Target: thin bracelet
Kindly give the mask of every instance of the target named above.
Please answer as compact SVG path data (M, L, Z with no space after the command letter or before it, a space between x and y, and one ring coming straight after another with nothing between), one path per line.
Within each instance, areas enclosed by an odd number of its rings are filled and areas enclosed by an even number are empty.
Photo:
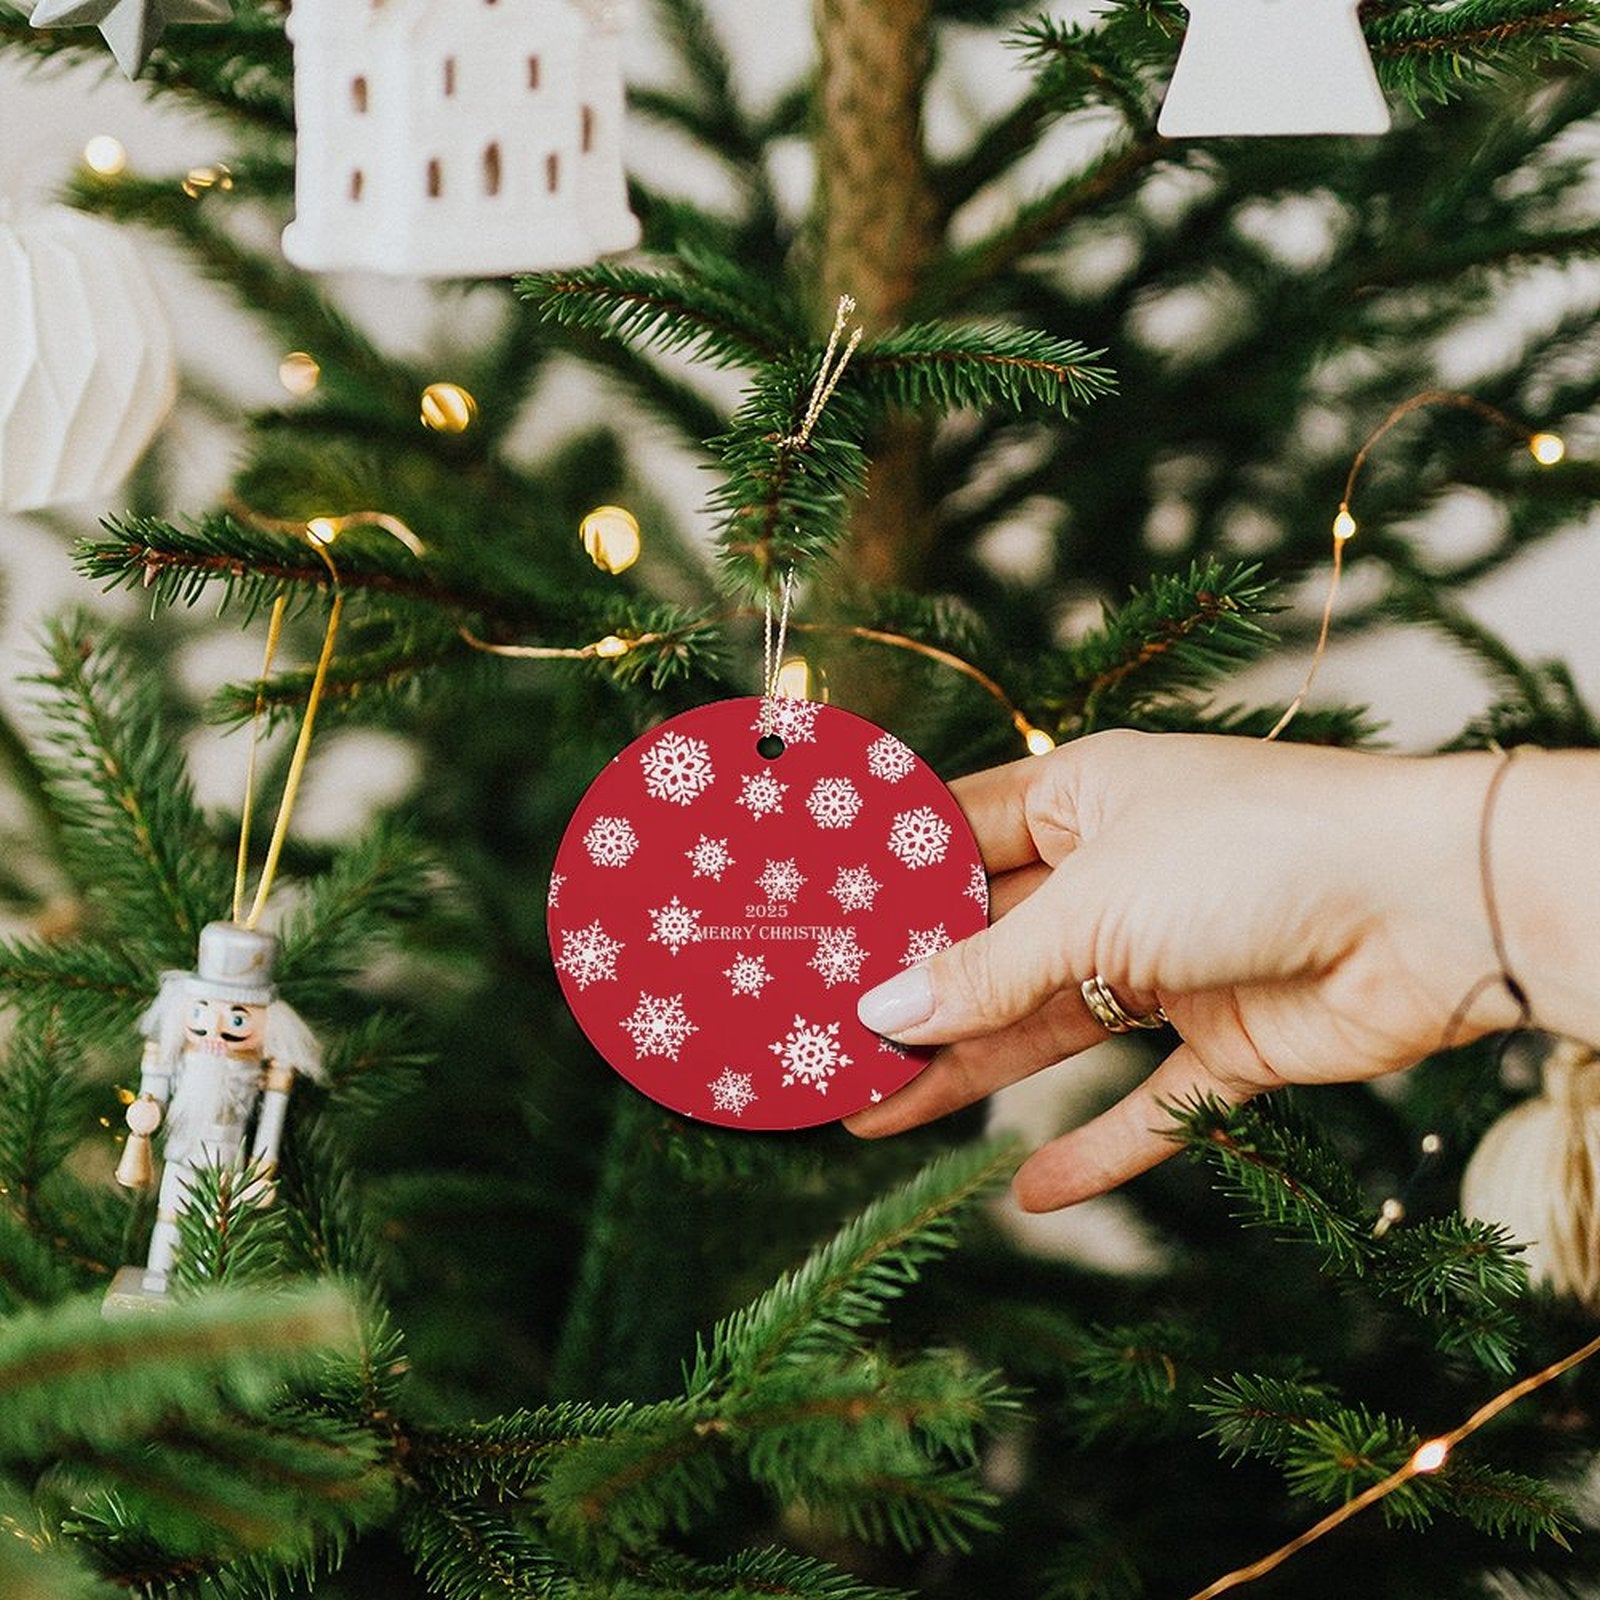
M1497 985L1504 988L1518 1008L1518 1019L1506 1033L1508 1037L1532 1025L1532 1006L1524 987L1511 971L1495 888L1492 847L1493 822L1501 788L1517 752L1517 747L1502 750L1486 790L1480 819L1478 849L1481 888L1493 951L1499 969L1476 982L1453 1013L1447 1024L1441 1048L1448 1049L1473 1006L1483 993Z

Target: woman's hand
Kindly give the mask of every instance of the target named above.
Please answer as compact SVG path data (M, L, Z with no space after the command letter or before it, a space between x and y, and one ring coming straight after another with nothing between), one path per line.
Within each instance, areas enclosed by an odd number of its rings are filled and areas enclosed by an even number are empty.
M926 1070L895 1096L848 1119L847 1127L866 1138L891 1134L959 1108L1107 1037L1083 1002L1079 984L1097 973L1133 1015L1161 1007L1183 1042L1117 1106L1040 1149L1019 1171L1015 1188L1025 1209L1046 1210L1099 1194L1173 1153L1167 1105L1200 1093L1235 1102L1283 1084L1369 1079L1410 1065L1441 1046L1454 1018L1454 1044L1516 1021L1517 1009L1502 985L1489 982L1465 1017L1454 1017L1465 995L1500 971L1484 911L1478 831L1495 755L1407 758L1206 736L1103 733L955 784L992 878L993 926L862 997L862 1022L904 1043L944 1045Z

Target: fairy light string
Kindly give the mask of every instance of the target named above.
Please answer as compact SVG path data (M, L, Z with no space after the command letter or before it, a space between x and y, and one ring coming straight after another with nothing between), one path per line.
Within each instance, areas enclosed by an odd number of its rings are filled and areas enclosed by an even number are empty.
M1600 1336L1595 1337L1568 1355L1509 1386L1479 1408L1453 1430L1421 1443L1401 1467L1377 1482L1268 1555L1228 1573L1191 1596L1189 1600L1209 1600L1270 1573L1299 1552L1418 1477L1442 1469L1457 1445L1519 1400L1600 1353Z
M1374 448L1390 430L1410 414L1428 407L1447 407L1472 412L1523 441L1535 461L1545 468L1559 464L1566 455L1565 443L1558 434L1530 429L1504 412L1468 393L1443 390L1426 390L1413 395L1393 408L1360 446L1350 466L1338 510L1332 524L1332 568L1320 619L1318 636L1309 667L1297 691L1271 730L1264 737L1267 742L1277 739L1302 709L1326 654L1334 609L1342 582L1344 549L1359 527L1351 509L1358 480Z

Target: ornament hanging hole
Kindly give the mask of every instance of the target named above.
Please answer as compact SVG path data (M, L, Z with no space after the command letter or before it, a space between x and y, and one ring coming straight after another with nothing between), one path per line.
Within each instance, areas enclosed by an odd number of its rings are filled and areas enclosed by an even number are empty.
M782 756L786 748L785 741L775 733L767 733L756 740L756 751L764 760L773 761Z

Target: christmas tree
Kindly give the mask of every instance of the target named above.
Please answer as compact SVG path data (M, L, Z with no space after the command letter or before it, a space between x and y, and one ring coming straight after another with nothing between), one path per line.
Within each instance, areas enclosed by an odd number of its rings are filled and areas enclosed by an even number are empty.
M1391 1082L1251 1105L1174 1107L1174 1138L1192 1151L1127 1188L1136 1262L1035 1250L990 1203L1020 1151L974 1112L894 1141L726 1130L654 1106L601 1063L563 1004L545 917L557 842L591 780L637 735L679 711L762 689L762 624L794 585L788 640L835 702L890 728L946 777L1114 726L1263 736L1283 720L1317 621L1293 606L1300 579L1324 582L1334 513L1361 578L1337 616L1341 635L1390 623L1440 631L1483 668L1483 707L1454 743L1600 744L1600 727L1561 664L1524 661L1472 617L1460 594L1586 513L1600 365L1580 284L1448 392L1450 336L1600 248L1585 149L1600 122L1600 11L1588 0L1381 0L1360 21L1395 126L1383 137L1162 138L1155 125L1188 20L1177 0L1116 0L1070 20L995 0L815 0L816 58L783 90L757 100L705 0L642 6L670 69L630 88L627 145L694 154L628 189L642 248L607 261L449 286L469 313L447 369L398 353L274 243L295 187L295 89L282 5L237 0L233 15L129 0L38 20L0 2L0 48L47 64L130 56L131 10L176 24L149 51L145 83L230 130L225 170L62 175L72 207L176 244L318 378L302 397L254 417L225 504L171 505L155 464L75 547L85 582L134 591L126 620L50 619L29 723L0 729L14 816L0 890L24 929L0 948L0 991L13 1019L0 1080L0 1519L0 1593L10 1597L832 1596L999 1594L1085 1600L1194 1594L1376 1488L1383 1497L1260 1585L1310 1595L1586 1594L1600 1576L1586 1485L1599 1377L1581 1364L1465 1434L1462 1422L1587 1339L1587 1310L1561 1286L1533 1285L1509 1236L1455 1211L1459 1169L1486 1126L1528 1090L1522 1048L1454 1050ZM139 1018L229 907L242 822L266 837L315 705L318 730L382 728L416 752L415 783L354 839L279 838L276 988L322 1041L316 1080L297 1087L272 1183L225 1166L196 1172L162 1309L102 1316L114 1270L142 1258L157 1208L111 1185L124 1103L139 1089ZM199 805L183 751L229 726L271 731L251 794L222 815ZM176 656L220 603L222 629L284 635L262 676L196 695ZM1343 745L1377 739L1385 712L1309 699L1281 736ZM710 471L704 505L657 489L664 448ZM1439 532L1464 496L1496 511L1467 549ZM1265 704L1229 682L1263 660L1283 687ZM576 531L599 505L625 506L645 532L633 565L626 518ZM1574 442L1549 466L1520 447L1535 430ZM1136 1037L1090 1095L1148 1062ZM497 147L478 178L498 190L515 152Z

